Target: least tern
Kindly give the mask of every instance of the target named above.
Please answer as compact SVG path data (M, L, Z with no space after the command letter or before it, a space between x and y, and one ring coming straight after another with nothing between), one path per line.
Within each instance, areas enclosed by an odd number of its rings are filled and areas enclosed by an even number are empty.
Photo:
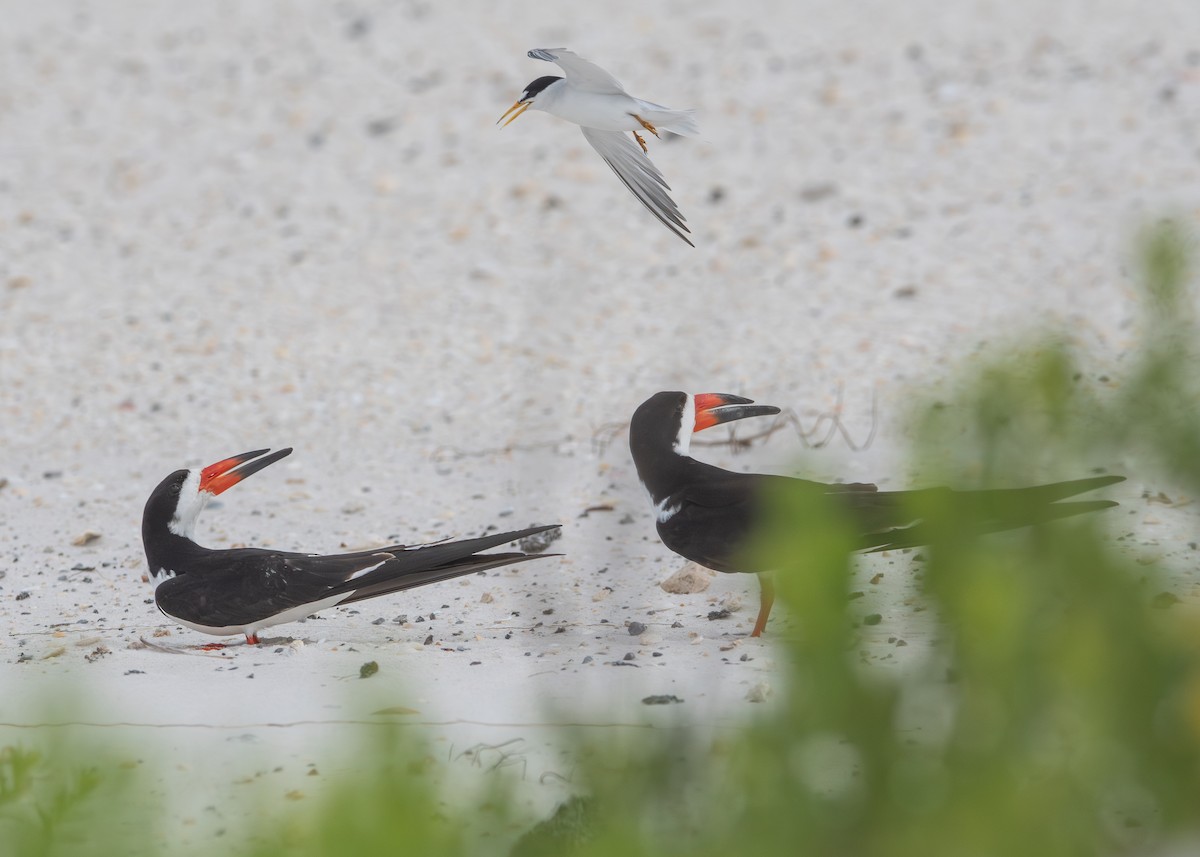
M579 125L585 138L638 200L667 227L689 245L694 246L684 234L690 232L680 211L668 193L670 188L662 174L648 158L646 141L638 132L641 128L659 137L659 127L688 137L699 133L694 110L676 110L630 96L611 74L567 49L530 49L528 57L558 64L566 76L540 76L526 87L517 101L497 120L506 126L528 109L541 110ZM624 132L632 132L633 139L624 136Z

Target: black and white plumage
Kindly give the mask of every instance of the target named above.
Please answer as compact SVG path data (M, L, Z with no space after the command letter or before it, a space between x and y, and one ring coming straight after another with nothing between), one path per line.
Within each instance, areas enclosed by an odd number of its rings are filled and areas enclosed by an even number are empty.
M528 109L540 110L579 125L585 138L634 196L661 222L688 244L694 246L685 234L690 232L680 211L670 195L670 188L662 174L648 157L646 142L638 132L644 129L657 136L659 127L688 137L699 133L694 110L673 109L630 96L611 74L567 49L535 49L528 52L530 58L557 63L566 77L542 76L530 83L517 101L500 119L506 126Z
M202 469L178 470L162 481L151 494L143 511L142 536L158 608L166 615L184 625L207 634L220 635L244 634L248 643L256 643L261 629L295 620L331 606L346 604L539 557L520 552L478 553L558 526L543 526L463 540L411 546L399 545L338 555L323 555L254 548L215 550L201 546L193 539L196 519L210 499L293 451L288 447L260 458L269 450L256 450L228 458Z
M630 449L639 477L651 497L657 516L657 531L664 544L674 552L701 565L722 572L758 573L761 587L760 610L751 636L762 634L775 596L769 572L748 548L766 517L765 504L785 491L808 491L843 510L859 528L858 551L875 551L926 545L929 535L921 521L911 518L919 500L945 497L967 511L976 533L999 532L1111 507L1118 504L1105 500L1063 503L1059 501L1124 480L1123 476L1102 476L1022 488L973 491L958 491L943 487L905 491L880 491L870 483L829 484L775 475L731 472L693 459L688 455L691 434L711 426L753 416L779 414L778 407L754 405L750 399L724 394L689 394L682 392L659 392L636 408L629 430Z

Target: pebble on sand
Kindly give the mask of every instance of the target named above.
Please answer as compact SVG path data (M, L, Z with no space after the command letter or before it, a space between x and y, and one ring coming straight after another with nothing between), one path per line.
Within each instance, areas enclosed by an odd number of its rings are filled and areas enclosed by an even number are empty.
M716 572L710 570L693 563L689 562L661 583L660 587L666 592L674 594L692 594L707 590Z

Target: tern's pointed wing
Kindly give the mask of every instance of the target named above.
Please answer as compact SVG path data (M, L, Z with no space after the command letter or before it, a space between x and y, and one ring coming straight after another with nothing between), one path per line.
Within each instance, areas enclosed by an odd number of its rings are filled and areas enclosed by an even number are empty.
M553 49L533 49L528 52L528 57L556 63L563 69L568 85L582 91L605 93L625 93L622 85L607 71L566 49L557 48Z
M685 219L668 193L670 189L662 174L625 132L601 130L584 126L581 130L585 138L599 154L624 184L650 212L679 237L691 246L695 246L683 233L691 233L685 224Z

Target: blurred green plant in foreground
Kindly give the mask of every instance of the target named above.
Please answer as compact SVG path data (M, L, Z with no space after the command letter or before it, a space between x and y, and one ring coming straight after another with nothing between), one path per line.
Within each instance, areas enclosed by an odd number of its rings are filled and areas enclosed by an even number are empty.
M789 677L769 713L716 742L680 729L578 744L580 796L516 844L515 855L871 855L903 857L1186 853L1200 842L1200 616L1184 604L1160 610L1151 601L1163 587L1157 567L1141 565L1107 533L1127 508L981 539L968 535L954 508L920 508L934 535L917 569L923 601L936 615L937 635L928 652L899 667L866 666L859 655L861 628L851 607L854 537L826 508L784 496L760 548L778 559L777 586L802 632L786 646ZM1003 487L1084 476L1100 464L1200 495L1200 408L1195 355L1197 336L1182 233L1168 224L1149 233L1141 243L1146 291L1137 351L1126 356L1120 380L1097 391L1067 346L1050 340L1016 349L1022 356L977 372L951 401L928 405L915 419L918 469L930 481L965 488ZM364 741L358 774L291 815L265 817L243 844L225 842L226 854L272 855L504 853L508 842L481 843L461 834L461 819L488 813L509 827L518 813L501 790L463 805L443 804L410 768L398 763L399 737ZM27 752L9 747L0 758L0 834L22 828L38 850L2 853L85 854L55 840L56 827L103 808L88 796L96 775L58 779ZM97 853L127 853L115 840Z
M96 844L122 839L129 831L122 831L120 821L101 821L107 814L99 812L98 795L103 791L107 800L119 800L128 777L120 768L99 762L109 754L99 750L87 764L79 765L62 758L51 758L41 752L20 747L0 747L0 855L80 854L107 853Z

